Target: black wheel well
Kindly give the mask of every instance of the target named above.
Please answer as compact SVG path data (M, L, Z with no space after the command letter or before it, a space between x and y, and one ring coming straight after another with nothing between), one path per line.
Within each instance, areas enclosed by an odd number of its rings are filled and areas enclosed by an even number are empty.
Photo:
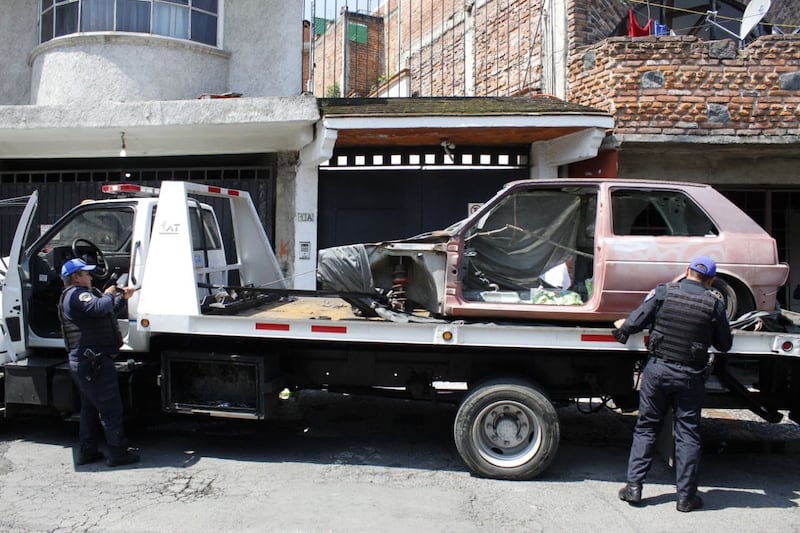
M734 276L724 273L720 273L717 277L732 287L738 299L746 297L751 308L755 308L755 296L749 287L740 279ZM738 307L742 308L742 302L740 302Z

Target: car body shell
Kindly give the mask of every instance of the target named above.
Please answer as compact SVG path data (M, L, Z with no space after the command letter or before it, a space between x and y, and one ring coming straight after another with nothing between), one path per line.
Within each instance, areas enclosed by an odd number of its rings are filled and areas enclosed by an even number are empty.
M715 258L721 295L732 300L731 317L752 309L774 310L777 292L788 277L788 265L779 262L775 240L760 226L714 188L700 184L643 180L566 179L510 182L471 216L447 229L402 240L364 245L374 288L391 296L400 291L404 300L412 302L408 307L423 308L435 316L496 318L590 322L615 320L632 311L657 284L682 279L693 256L706 255ZM511 289L486 278L484 290L469 290L470 275L479 270L472 264L483 254L474 236L501 235L510 231L524 237L532 232L538 236L530 247L499 252L503 257L520 256L549 239L547 267L564 259L565 254L589 264L591 289L585 279L579 279L584 295L567 303L535 303L534 292L543 290L565 295L564 290L538 286L529 279L515 281ZM670 219L673 215L681 234L648 234L648 227L641 234L619 229L625 202L634 199L638 208L648 202L639 199L647 198ZM551 221L529 231L516 226L525 217L522 195L539 197L545 219ZM513 212L514 223L484 230L482 226L508 204L523 206ZM558 235L558 224L570 225L571 234L558 243L548 232ZM322 286L334 286L334 280L321 278ZM330 251L322 250L319 257L322 262ZM559 200L574 207L559 208ZM704 228L693 231L688 225Z

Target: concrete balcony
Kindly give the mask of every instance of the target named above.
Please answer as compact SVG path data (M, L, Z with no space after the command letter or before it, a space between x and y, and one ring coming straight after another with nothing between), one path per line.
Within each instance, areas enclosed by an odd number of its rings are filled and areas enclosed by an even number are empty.
M188 41L153 35L104 32L70 35L51 40L36 47L29 56L28 61L32 68L31 105L64 105L109 102L158 101L192 99L206 93L220 93L228 91L230 53L213 47Z

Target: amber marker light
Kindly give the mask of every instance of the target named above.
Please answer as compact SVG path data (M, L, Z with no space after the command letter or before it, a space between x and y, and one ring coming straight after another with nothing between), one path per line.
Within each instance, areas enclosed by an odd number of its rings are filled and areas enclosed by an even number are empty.
M150 324L149 319L145 318L140 321L141 326L146 328L149 327Z
M442 334L442 339L446 341L450 341L453 340L453 333L450 331L444 331Z

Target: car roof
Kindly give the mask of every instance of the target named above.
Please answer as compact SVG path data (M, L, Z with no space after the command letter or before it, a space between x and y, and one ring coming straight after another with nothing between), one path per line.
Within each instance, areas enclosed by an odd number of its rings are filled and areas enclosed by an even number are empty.
M537 187L580 186L593 186L609 188L617 186L638 187L652 189L671 189L683 190L693 197L720 228L729 233L754 234L764 234L765 230L748 215L712 186L707 184L677 181L664 181L660 180L617 178L612 179L587 177L585 178L560 178L544 180L532 179L511 181L506 184L503 189L532 186Z
M517 180L506 183L505 187L524 185L540 185L544 186L569 184L572 185L598 185L605 184L609 186L619 185L664 188L694 188L707 189L712 187L706 184L688 182L644 179L628 178L594 178L590 177L572 178L567 178L545 179L547 180L533 179Z

